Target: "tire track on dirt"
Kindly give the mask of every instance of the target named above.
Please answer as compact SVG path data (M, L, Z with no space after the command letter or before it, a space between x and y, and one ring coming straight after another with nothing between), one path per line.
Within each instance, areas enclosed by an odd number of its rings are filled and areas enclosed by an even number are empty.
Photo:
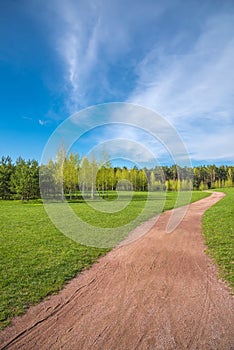
M31 332L42 323L44 323L45 324L48 319L55 316L59 311L63 309L69 304L72 302L81 289L87 287L87 286L92 284L95 280L94 278L93 280L86 285L85 285L81 287L74 293L71 296L66 302L61 305L59 304L57 304L52 312L48 315L36 322L32 325L25 329L21 332L17 334L14 338L10 339L1 349L8 349L10 345L11 346L14 345L18 341L23 339L23 337L27 336L27 334Z

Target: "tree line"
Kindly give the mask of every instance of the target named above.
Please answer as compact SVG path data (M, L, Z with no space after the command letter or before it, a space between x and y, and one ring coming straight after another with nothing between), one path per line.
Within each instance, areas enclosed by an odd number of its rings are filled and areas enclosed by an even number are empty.
M93 199L97 196L107 197L110 190L158 191L196 190L201 190L234 186L234 166L224 166L208 165L198 166L191 168L186 167L182 168L177 165L157 167L150 169L144 168L139 170L136 166L130 169L126 167L113 167L107 158L98 162L94 156L80 158L78 154L72 152L67 156L63 150L60 150L55 160L51 160L46 164L41 165L35 160L25 160L20 157L14 163L9 156L0 158L0 198L5 200L10 199L16 199L27 200L40 198L41 194L45 198L71 198L88 197Z

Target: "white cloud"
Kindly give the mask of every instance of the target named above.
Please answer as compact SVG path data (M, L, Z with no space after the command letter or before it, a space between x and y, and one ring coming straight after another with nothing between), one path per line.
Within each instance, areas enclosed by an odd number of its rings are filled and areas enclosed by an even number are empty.
M229 130L233 130L234 90L234 72L233 68L234 52L234 16L221 4L215 9L211 3L199 6L193 2L188 6L179 1L159 3L149 1L142 6L139 2L125 1L84 1L76 2L71 0L65 1L61 0L57 7L58 20L56 29L58 50L64 64L66 97L69 107L72 113L86 106L111 99L115 101L121 96L120 100L131 102L156 110L170 121L182 136L193 157L201 159L211 156L212 150L211 144L217 141L226 156L232 157L226 143L232 141L228 136L225 140L221 136ZM132 91L121 91L121 77L126 78L124 69L131 72L130 79L136 79L136 84ZM194 15L188 24L186 18L190 16L194 9ZM140 121L143 115L135 115L133 119ZM120 87L116 88L115 79ZM225 147L221 147L223 141L225 141ZM215 152L217 156L222 152Z
M86 90L83 85L87 78L91 73L93 68L97 62L97 34L99 23L98 19L92 18L94 9L88 1L86 11L81 11L82 7L77 8L73 2L69 2L65 4L62 2L59 9L63 24L64 33L58 38L58 49L61 56L63 57L65 66L65 79L68 83L69 97L70 102L75 111L77 107L84 103L85 95ZM84 19L86 22L84 26ZM84 17L82 20L82 14Z
M63 60L65 71L65 77L67 92L67 101L70 106L70 112L73 113L81 108L98 102L97 101L111 96L116 98L119 93L124 93L118 87L120 76L124 79L125 71L121 69L123 65L120 60L124 60L127 70L131 70L135 63L137 57L132 57L132 51L136 48L141 51L141 46L136 45L138 38L138 33L145 29L150 30L147 24L152 23L163 13L169 4L157 4L151 1L143 6L131 1L93 1L89 0L77 2L72 0L65 1L61 0L56 6L56 17L58 21L55 28L57 44L57 49ZM112 83L110 70L114 67L118 75L116 82ZM95 100L91 101L90 95L95 91Z
M68 129L72 129L73 135L83 135L79 146L84 146L91 148L95 147L100 144L108 143L108 152L112 141L116 142L114 152L119 155L126 156L138 161L142 160L146 161L154 159L159 161L167 157L169 162L173 158L176 163L189 166L190 164L186 149L175 129L165 120L152 111L138 106L126 103L115 103L96 106L90 109L81 112L71 117L71 123L68 123ZM142 146L148 151L147 155L142 150Z
M93 148L92 151L94 151L95 157L98 159L102 159L102 155L104 148L107 152L110 160L117 159L124 159L132 162L142 166L143 162L150 162L154 161L156 164L156 157L152 150L147 146L145 142L136 141L132 139L126 138L128 139L122 138L118 138L114 139L107 139L103 141Z
M220 113L228 118L232 118L232 115L226 115L234 105L233 101L234 73L233 67L234 49L234 33L228 31L234 21L234 17L221 18L221 17L206 27L191 51L183 55L171 54L167 54L163 49L152 50L138 66L138 73L139 77L138 84L135 90L129 98L130 102L136 102L155 109L164 114L168 115L172 120L180 118L191 118L197 115L206 114L211 115L211 118L220 117ZM220 36L220 27L226 27L221 31L226 31L226 35L221 41Z
M49 124L51 122L49 120L45 120L39 119L38 122L41 126L45 126Z
M24 116L22 116L22 119L30 121L34 120L33 119L32 117Z
M201 131L197 134L195 132L189 136L188 140L189 148L191 151L191 158L201 161L206 161L213 162L225 160L227 161L234 162L233 143L233 127L229 128L228 126L224 127L220 129L221 130L216 132L210 133L205 130Z
M166 49L158 47L150 52L140 63L136 69L139 77L137 85L128 100L135 103L150 107L167 117L182 135L193 157L200 159L223 157L234 159L234 154L231 147L234 128L234 72L233 68L234 52L234 16L230 15L220 16L209 19L191 49L183 55L167 54Z

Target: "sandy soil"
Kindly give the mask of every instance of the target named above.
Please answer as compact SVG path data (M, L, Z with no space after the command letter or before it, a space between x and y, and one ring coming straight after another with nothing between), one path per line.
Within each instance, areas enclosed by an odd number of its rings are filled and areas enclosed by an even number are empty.
M0 333L0 349L65 349L120 350L143 349L234 349L234 303L228 287L218 279L216 267L204 252L205 247L201 233L201 216L206 209L222 198L223 193L214 193L209 197L190 205L185 218L172 234L166 234L165 229L171 212L163 213L153 228L144 236L132 243L115 249L97 262L93 267L77 276L58 294L29 309L25 315L14 320L12 325Z

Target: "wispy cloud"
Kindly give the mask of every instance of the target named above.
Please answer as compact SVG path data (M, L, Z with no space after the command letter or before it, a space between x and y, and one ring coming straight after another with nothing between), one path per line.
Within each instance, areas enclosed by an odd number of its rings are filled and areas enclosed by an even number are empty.
M38 121L39 125L44 126L48 126L46 125L50 124L50 120L46 120L40 119Z
M234 81L234 72L232 68L234 53L234 31L233 26L234 16L225 15L208 21L192 48L187 52L183 54L168 54L166 48L162 47L158 47L150 52L139 64L136 70L139 77L136 89L129 98L130 101L140 103L157 110L172 119L185 118L191 119L202 114L211 118L233 118L230 114L231 109L234 105L233 93Z
M71 122L67 122L67 128L78 138L79 134L81 137L77 145L78 149L95 150L96 153L98 146L101 153L104 143L108 151L116 157L121 157L131 159L138 162L143 161L159 162L167 157L168 162L172 162L172 158L175 163L189 166L190 164L186 149L175 129L164 119L151 110L127 103L115 103L111 104L100 105L81 112L71 117ZM69 137L71 136L71 132L69 132Z
M56 8L60 29L56 28L57 38L57 49L63 60L64 64L67 93L67 100L70 105L70 110L74 112L83 107L100 102L111 100L126 99L126 93L125 89L129 89L133 82L129 82L129 75L133 81L135 75L133 68L139 55L150 45L150 41L143 42L140 47L136 45L137 39L142 36L144 31L151 31L148 25L154 22L164 10L167 5L158 5L153 2L140 6L132 1L122 2L105 1L99 2L92 1L78 2L70 0L66 1L60 1ZM132 54L136 54L135 58Z
M22 116L22 119L29 121L32 121L34 119L32 117L26 116Z
M232 160L234 156L228 144L231 140L229 136L234 125L233 111L234 107L234 72L233 68L234 50L234 7L219 3L216 7L208 1L199 6L193 1L188 5L179 0L157 4L153 1L146 2L143 6L129 0L116 2L108 1L97 2L88 0L84 2L66 1L61 0L56 8L58 20L56 26L56 46L64 65L65 93L67 106L71 113L93 104L120 100L139 104L157 111L171 122L183 138L192 157L199 159L221 157L221 152ZM221 151L214 147L215 140Z
M202 29L200 34L190 49L185 54L169 54L163 45L152 50L137 66L138 83L128 100L135 103L150 107L166 116L183 136L194 157L200 159L221 157L221 155L234 159L234 154L231 148L231 135L234 131L234 72L233 68L234 50L234 16L227 14L209 18Z
M74 22L72 19L69 23L67 32L61 40L60 45L60 52L64 57L65 62L66 66L66 72L71 94L70 96L71 102L76 107L81 105L84 103L86 96L85 97L86 91L83 84L89 78L94 67L97 62L97 41L98 21L91 30L91 33L87 33L81 25L75 25L79 20L74 18Z
M97 76L92 76L94 69L102 62L99 62L99 54L101 46L101 41L105 35L105 33L102 29L101 11L100 6L88 0L85 5L81 3L77 3L73 1L64 2L62 1L58 7L58 11L61 18L61 23L63 27L63 33L58 39L58 50L64 62L65 74L65 81L67 82L68 96L68 101L69 109L73 112L87 105L87 95L89 94L89 90Z

